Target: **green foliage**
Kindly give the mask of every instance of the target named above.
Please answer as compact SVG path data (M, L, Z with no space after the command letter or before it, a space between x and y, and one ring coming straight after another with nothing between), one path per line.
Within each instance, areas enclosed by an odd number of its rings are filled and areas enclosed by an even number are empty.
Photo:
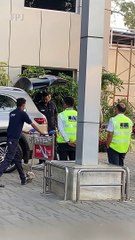
M124 22L126 26L132 29L134 29L135 27L135 16L134 18L135 14L135 3L131 1L129 2L127 2L123 1L120 6L120 10L123 14L124 18Z
M101 127L99 134L99 140L101 143L106 141L107 137L107 133L106 129L102 129Z
M121 99L120 102L123 102L126 106L126 110L125 115L129 117L129 118L133 120L133 109L131 105L129 104L131 103L127 103L126 99ZM109 106L107 111L106 112L106 118L105 120L107 123L110 118L111 117L115 116L115 108L118 103L119 102L115 102L113 106Z
M103 69L102 76L101 85L101 89L105 91L109 86L113 86L120 90L121 90L122 86L122 81L116 74L108 72L104 70Z
M122 14L124 18L124 22L127 27L131 29L134 29L135 27L135 2L134 0L130 1L132 0L127 1L123 0L113 0L113 1L117 7L119 11L119 13L121 13Z
M103 117L103 121L106 122L107 122L110 117L111 111L112 111L110 106L112 98L113 98L114 91L114 87L120 91L123 87L122 85L122 81L116 74L108 72L104 70L103 71L102 75L101 88L102 89L101 96L101 104Z
M122 83L123 83L121 79L115 74L113 73L107 72L103 70L102 79L102 86L101 99L101 103L103 118L103 122L108 122L110 118L110 117L115 116L115 107L118 102L116 104L115 102L113 106L111 104L114 92L114 86L115 88L115 89L121 91L122 87L123 89ZM132 106L128 103L127 103L126 99L121 99L120 102L124 102L126 106L126 110L127 109L125 114L132 119L133 117L133 110Z
M123 88L121 79L115 74L103 70L101 81L101 86L102 90L101 97L101 105L102 109L103 119L104 122L108 122L109 118L113 116L114 114L114 106L111 106L111 101L113 97L113 93L114 87L120 91ZM63 110L62 101L65 96L71 96L74 98L75 102L75 108L78 104L78 83L76 80L69 76L62 74L58 75L67 81L67 83L63 85L54 85L50 86L46 89L43 89L51 93L58 109L58 112L61 112ZM47 73L47 71L40 67L26 67L26 68L21 76L30 78L33 77L38 77ZM132 118L132 108L129 106L127 106L127 115ZM32 97L37 91L38 90L34 90L29 92L29 93ZM121 100L124 101L126 104L126 100Z
M6 71L7 64L3 62L0 62L0 86L9 86L7 85L11 82L9 76Z
M26 67L22 74L18 75L21 77L34 78L38 78L38 77L49 73L51 71L46 70L42 67L30 66L26 66Z
M62 74L59 75L59 76L67 81L67 83L63 85L56 85L48 87L48 90L52 95L57 107L58 107L58 112L61 112L63 110L62 101L64 97L69 96L73 97L75 101L75 107L77 106L78 100L78 84L76 80L69 76Z
M63 110L63 106L62 103L63 97L67 96L71 96L74 98L75 102L75 107L77 106L78 96L78 84L76 80L69 76L62 74L61 74L58 76L66 80L67 82L66 84L62 85L58 84L60 85L49 86L47 89L43 89L51 93L53 97L54 102L55 102L59 112ZM26 69L22 72L24 73L20 75L21 77L34 78L50 73L50 71L46 71L43 67L40 67L26 66ZM28 92L31 97L35 95L38 91L39 90L33 90Z

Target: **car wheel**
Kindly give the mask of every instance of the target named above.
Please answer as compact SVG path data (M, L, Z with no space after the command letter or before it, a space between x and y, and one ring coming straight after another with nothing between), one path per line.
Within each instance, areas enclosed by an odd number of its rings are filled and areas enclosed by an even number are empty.
M0 137L0 162L1 164L3 160L4 162L5 153L6 155L7 146L6 137ZM14 171L16 168L15 164L13 163L15 162L11 162L10 166L6 169L5 173L9 173ZM21 156L22 159L22 151L20 145L19 148L19 153Z

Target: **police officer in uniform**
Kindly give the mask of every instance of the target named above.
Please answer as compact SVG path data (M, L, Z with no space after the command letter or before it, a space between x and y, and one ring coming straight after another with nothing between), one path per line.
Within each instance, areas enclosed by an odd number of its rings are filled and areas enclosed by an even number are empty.
M125 104L121 102L122 103L119 102L116 107L116 116L111 118L108 125L107 132L107 148L108 160L110 164L114 164L120 166L124 166L124 159L127 152L129 148L131 137L133 123L132 122L129 118L124 115L126 108Z
M58 152L60 160L75 160L75 155L76 139L77 121L77 111L73 109L74 103L74 99L71 97L65 97L63 101L63 103L64 111L58 114L58 133L57 138Z
M19 153L18 149L18 145L24 123L30 124L32 127L40 133L42 134L38 128L31 120L25 111L24 112L26 105L26 100L23 98L18 98L17 101L17 108L11 112L10 111L9 120L9 125L7 131L7 150L4 161L0 164L0 178L4 172L8 167L11 163L13 160L14 162L20 177L21 183L23 185L27 184L27 180L23 170L22 164L22 160ZM4 185L0 183L0 187L4 187Z

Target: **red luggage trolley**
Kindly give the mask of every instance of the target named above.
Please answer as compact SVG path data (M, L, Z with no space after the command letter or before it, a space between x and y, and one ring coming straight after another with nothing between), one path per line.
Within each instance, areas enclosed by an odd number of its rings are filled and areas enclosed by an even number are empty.
M55 137L54 133L52 136L47 135L43 136L40 136L36 134L31 134L29 138L30 138L30 141L33 146L33 153L31 167L32 169L33 164L33 160L35 159L39 159L44 160L43 177L43 194L45 191L45 185L46 187L45 178L46 166L46 160L53 160L54 158L54 147L55 141Z

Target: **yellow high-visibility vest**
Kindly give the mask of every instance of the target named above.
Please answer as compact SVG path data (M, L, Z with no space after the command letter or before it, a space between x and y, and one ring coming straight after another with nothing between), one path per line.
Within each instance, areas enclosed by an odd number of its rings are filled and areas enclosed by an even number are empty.
M66 132L68 139L69 137L69 141L74 142L76 141L76 137L77 123L77 111L70 109L65 109L63 112L59 113L59 117L61 118L64 128L65 134ZM66 142L64 138L63 137L59 131L57 137L57 142L60 143L64 143Z
M109 147L120 153L126 153L128 150L130 143L132 128L133 124L131 120L123 114L118 114L118 115L112 118L112 122L114 131L112 141Z

